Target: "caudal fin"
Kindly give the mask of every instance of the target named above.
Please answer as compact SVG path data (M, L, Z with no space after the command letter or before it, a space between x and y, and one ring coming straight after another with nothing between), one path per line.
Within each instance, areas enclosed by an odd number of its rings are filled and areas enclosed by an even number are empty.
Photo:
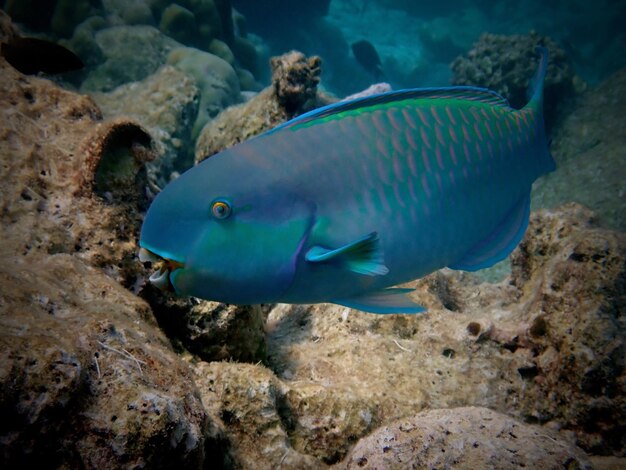
M545 75L547 71L549 55L547 47L538 46L535 51L540 55L539 64L533 77L530 81L527 93L528 102L527 106L532 106L541 109L543 106L543 95Z
M549 55L547 48L540 46L535 49L540 55L538 67L533 77L530 81L527 94L529 100L527 104L521 112L529 111L534 115L536 128L535 132L537 136L533 153L538 162L537 168L538 176L555 170L556 166L548 148L548 141L545 130L543 114L544 85L545 77L547 72Z

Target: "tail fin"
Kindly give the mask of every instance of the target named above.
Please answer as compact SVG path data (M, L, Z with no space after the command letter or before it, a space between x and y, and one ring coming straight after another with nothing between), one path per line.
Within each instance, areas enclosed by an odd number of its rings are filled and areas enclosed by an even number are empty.
M537 116L536 122L538 139L537 144L539 163L538 168L541 175L555 170L556 166L554 160L550 154L548 147L548 142L545 131L543 116L544 81L547 70L549 57L547 48L540 46L535 50L540 54L539 64L533 77L530 81L527 94L529 100L525 108L530 108Z
M548 65L549 54L547 48L542 46L538 46L535 51L540 54L539 64L534 76L530 81L527 93L528 102L527 106L532 106L541 109L543 105L543 95L544 81Z

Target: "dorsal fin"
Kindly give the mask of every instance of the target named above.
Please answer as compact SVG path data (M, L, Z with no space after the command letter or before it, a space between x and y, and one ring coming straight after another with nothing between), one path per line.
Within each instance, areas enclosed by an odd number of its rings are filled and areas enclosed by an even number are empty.
M293 119L273 129L267 133L272 133L279 130L292 128L296 126L300 126L341 113L362 110L372 107L384 106L396 102L426 99L454 99L475 101L495 106L510 108L508 101L496 92L482 88L466 86L455 86L454 87L426 88L399 90L331 104L311 111Z

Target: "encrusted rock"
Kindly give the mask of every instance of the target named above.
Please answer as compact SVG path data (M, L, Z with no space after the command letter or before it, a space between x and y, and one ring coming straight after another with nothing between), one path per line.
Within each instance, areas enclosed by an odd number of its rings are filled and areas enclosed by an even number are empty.
M16 255L6 258L0 269L0 410L2 447L0 462L4 468L14 468L18 465L51 468L118 468L128 465L143 467L167 467L182 465L191 468L200 468L204 459L222 460L226 447L218 426L209 419L203 407L188 366L172 351L166 338L158 328L146 303L134 296L100 271L89 267L76 257L66 254L49 255L38 253L27 257Z
M165 332L177 346L194 354L205 361L233 361L257 363L266 360L265 319L269 306L235 306L193 298L174 297L170 294L164 294L151 285L147 283L139 294L151 304L157 320Z
M152 157L151 136L137 124L128 120L102 121L100 110L90 98L62 90L48 80L20 75L0 58L0 176L4 182L0 187L0 250L4 261L0 269L0 405L1 437L0 466L11 468L17 466L115 468L125 466L175 466L201 467L205 459L220 462L228 453L218 424L208 418L195 387L189 367L175 353L158 327L148 305L119 284L131 286L145 271L136 258L136 239L146 198L142 167Z
M184 73L174 67L165 65L143 81L123 85L108 93L95 93L91 95L102 110L105 118L124 116L140 123L147 129L154 140L156 158L146 164L150 181L160 187L169 182L170 175L175 171L181 172L191 166L191 159L187 157L185 150L191 148L191 130L196 118L199 102L199 91L193 80Z
M321 59L316 56L306 58L301 52L293 51L280 57L273 57L270 61L272 69L272 86L279 105L284 108L287 114L293 116L298 113L315 103L316 96L321 72Z
M320 469L327 467L314 457L295 450L291 440L292 427L295 423L291 418L285 400L286 387L270 370L258 365L247 365L222 362L206 363L196 364L196 380L204 403L210 416L221 419L224 424L227 436L232 443L231 453L235 462L242 468Z
M240 87L236 72L228 62L215 55L193 48L180 47L172 50L167 59L167 63L182 71L193 78L200 93L200 99L198 113L191 132L193 138L197 137L199 133L208 120L213 118L223 109L240 101Z
M549 430L536 426L528 425L485 408L468 407L424 411L411 418L402 419L384 426L358 443L338 468L353 469L455 468L567 468L588 469L592 468L585 453Z
M327 99L316 91L321 71L321 60L315 56L307 58L301 53L293 51L282 56L272 58L272 85L244 104L227 109L202 129L196 144L196 162L201 161L224 149L271 129L277 125L314 108L327 103Z
M125 83L143 80L164 64L170 51L180 46L178 42L161 33L158 29L148 25L124 26L106 27L95 32L95 42L104 55L105 61L98 65L90 73L80 87L83 92L109 91Z
M101 267L110 275L126 285L132 285L142 268L136 261L136 236L141 222L140 213L147 206L145 172L142 180L142 164L152 158L151 138L137 123L124 119L103 123L100 110L90 98L62 90L48 80L23 76L1 59L0 107L0 154L3 159L0 175L5 182L0 187L2 205L3 249L27 255L32 252L75 254L93 265Z

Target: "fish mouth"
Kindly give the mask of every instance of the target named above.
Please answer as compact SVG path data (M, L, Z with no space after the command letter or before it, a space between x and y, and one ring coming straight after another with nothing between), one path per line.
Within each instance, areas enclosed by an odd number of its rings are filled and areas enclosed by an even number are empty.
M183 263L163 257L143 247L141 247L138 254L139 260L143 263L151 263L152 267L156 268L155 270L149 278L149 282L162 291L175 291L170 276L175 270L184 268L184 263Z

